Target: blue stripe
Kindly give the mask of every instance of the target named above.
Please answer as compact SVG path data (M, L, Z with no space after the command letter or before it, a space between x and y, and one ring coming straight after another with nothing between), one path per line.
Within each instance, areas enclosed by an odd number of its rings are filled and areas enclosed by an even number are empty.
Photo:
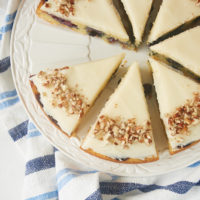
M5 17L5 22L9 22L14 20L17 12L16 10L14 13L10 14Z
M5 33L11 31L13 26L13 21L12 23L5 25L0 28L0 32L3 33Z
M84 200L102 200L102 198L100 190L99 189L93 193L88 197Z
M69 169L65 168L67 169L62 170L58 173L56 177L57 178L57 182L59 178L60 177L64 174L69 172L73 172L72 173L67 175L60 181L59 181L57 185L58 187L58 191L59 191L70 181L75 178L80 176L81 175L95 173L98 171L82 171Z
M2 40L2 34L0 34L0 40Z
M1 93L0 94L0 100L7 98L16 96L17 94L16 90L11 90L13 91L9 91Z
M33 197L25 199L27 200L45 200L54 198L58 198L58 192L57 191L54 191L46 193Z
M0 110L2 110L15 104L18 102L19 102L19 98L17 96L16 98L7 100L0 103Z
M61 180L57 185L58 191L60 191L68 182L77 177L79 176L75 174L70 174L68 175Z
M26 135L27 134L27 130L28 120L27 120L13 128L8 131L13 140L16 141L20 139Z
M10 57L7 57L1 60L0 61L0 73L5 72L10 66Z
M27 137L29 138L38 137L36 136L41 136L41 133L40 132L36 130L37 131L28 132L28 133Z
M54 154L52 155L48 155L41 157L36 158L27 162L26 165L26 170L25 175L28 175L39 171L44 170L55 167L55 158Z
M98 171L93 170L95 171L84 171L76 170L68 168L64 168L66 169L61 170L57 173L56 178L57 180L62 176L65 174L70 172L75 173L78 175L79 174L83 174L81 175L86 174L96 173Z
M115 175L110 174L108 174L112 177L112 181L115 181L120 177Z
M36 129L35 125L31 122L29 122L28 126L28 130Z
M100 191L104 194L117 195L121 195L128 192L138 189L143 192L149 192L160 189L168 190L175 193L180 194L184 194L188 192L193 186L200 186L200 181L196 183L194 183L186 181L181 181L170 185L164 186L154 185L156 184L151 185L147 185L132 183L119 183L105 182L101 182L100 185Z
M193 167L191 168L196 167L200 166L200 161L197 162L189 166L189 167Z

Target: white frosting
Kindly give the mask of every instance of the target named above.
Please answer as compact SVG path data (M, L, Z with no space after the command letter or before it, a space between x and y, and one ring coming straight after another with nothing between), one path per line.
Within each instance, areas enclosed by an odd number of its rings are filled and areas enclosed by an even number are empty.
M135 118L137 124L142 125L148 121L150 121L148 110L145 98L142 84L138 65L135 62L129 69L125 77L122 81L119 86L116 90L111 96L105 106L102 110L99 116L104 115L112 118L121 117L124 121L131 118ZM91 148L94 151L103 155L113 158L127 158L127 157L140 159L141 158L156 156L156 152L154 142L149 146L144 144L137 143L133 143L133 145L128 149L124 149L122 145L116 145L109 143L106 141L102 141L95 139L93 133L96 122L90 130L83 143L82 146L83 149L87 149Z
M167 135L171 145L173 149L174 148L179 144L187 144L198 139L200 139L200 125L194 126L196 127L191 127L191 135L187 136L185 136L181 135L181 137L185 140L182 142L176 142L172 136L171 135L169 130L168 129L168 119L165 114L168 114L173 113L176 109L177 108L184 105L187 101L188 100L193 98L194 96L194 92L199 92L200 90L200 86L199 84L168 68L168 66L150 58L149 60L152 68L155 88L156 88L157 97L159 105L160 113L162 119L165 125Z
M144 31L149 15L153 1L154 0L121 0L128 15L131 22L133 28L133 32L136 40L136 45L139 45L142 41L142 39Z
M85 102L91 106L112 75L120 64L124 56L123 54L105 59L88 63L77 65L61 71L67 78L67 83L70 88L75 88L88 100ZM68 134L71 135L77 126L80 120L78 115L71 115L67 113L64 109L52 106L51 101L52 97L51 94L52 90L42 86L41 79L37 76L33 76L32 79L38 90L40 94L40 100L44 107L43 108L46 113L51 116L55 119L62 130ZM42 95L44 91L47 93L47 96Z
M194 28L184 32L176 36L170 38L162 42L152 46L151 49L154 52L156 52L172 59L181 64L196 74L200 76L200 58L199 54L200 50L200 26L198 26Z
M125 42L130 40L129 39L129 38L122 23L120 19L120 17L111 1L112 0L95 0L89 1L87 0L75 1L74 7L75 11L75 14L73 15L66 16L57 11L58 6L56 2L52 0L47 1L52 4L52 6L47 8L43 5L41 8L41 10L48 12L48 13L67 20L71 21L71 22L76 24L76 23L84 25L95 29L103 32L115 38Z
M195 0L164 0L161 6L151 31L148 39L148 43L151 43L156 40L163 35L175 29L181 25L196 18L200 15L200 5L197 4Z

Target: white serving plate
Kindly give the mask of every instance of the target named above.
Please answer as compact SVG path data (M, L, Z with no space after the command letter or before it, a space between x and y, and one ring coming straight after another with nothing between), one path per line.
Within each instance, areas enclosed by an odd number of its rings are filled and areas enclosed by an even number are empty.
M78 137L70 139L53 126L41 110L32 93L29 83L29 75L36 73L45 68L58 67L85 62L115 55L122 52L126 52L127 65L134 61L138 61L141 67L143 82L148 83L152 82L151 74L147 66L148 50L145 46L141 48L137 52L125 50L117 45L111 45L106 43L100 39L91 38L69 30L51 25L41 20L35 14L35 10L40 0L22 0L16 18L12 33L11 44L11 61L13 77L18 94L30 118L34 123L38 129L48 140L52 144L67 156L83 164L95 169L117 175L130 176L149 176L162 174L183 168L199 160L200 156L200 143L194 146L173 156L169 155L167 147L167 143L164 132L159 119L159 114L155 99L149 99L149 109L151 114L155 138L159 152L160 159L155 162L143 164L127 164L115 163L97 158L84 152L79 148L80 142L87 131L91 123L94 122L98 113L103 106L106 100L116 86L120 73L112 80L98 99L93 107L86 116L80 126L77 133Z

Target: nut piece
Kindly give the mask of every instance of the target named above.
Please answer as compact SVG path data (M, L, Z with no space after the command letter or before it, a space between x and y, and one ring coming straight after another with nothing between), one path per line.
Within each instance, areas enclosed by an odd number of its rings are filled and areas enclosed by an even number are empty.
M86 102L86 98L84 96L77 92L77 89L70 88L67 83L67 79L65 75L60 72L64 69L68 69L68 67L64 67L66 68L63 68L59 71L58 69L52 70L48 72L41 71L38 75L38 78L41 80L43 87L49 88L52 92L51 93L51 103L53 107L55 107L62 108L66 110L68 114L78 114L81 118L89 106ZM47 95L43 92L43 96Z
M196 2L196 3L199 7L200 3L200 0L191 0L195 2Z
M189 127L190 127L196 124L200 123L200 93L194 93L194 98L190 100L187 101L185 105L177 108L174 113L169 114L165 114L168 119L168 126L172 137L180 134L184 135L188 135L191 133L188 131Z
M140 126L136 124L136 120L134 118L123 121L119 118L115 119L113 119L107 116L102 115L97 122L94 130L94 134L97 139L107 141L105 142L110 143L116 145L123 145L124 148L129 148L129 146L135 142L144 143L148 145L152 144L152 137L151 133L152 131L151 126L149 121L148 121L142 126L141 124Z
M75 10L74 6L76 1L79 1L77 0L55 0L52 2L52 4L48 2L49 1L45 2L44 6L47 8L50 8L54 6L52 5L53 3L55 7L53 9L53 10L62 14L66 16L67 18L70 14L73 15L75 14ZM88 0L88 2L89 2L93 0Z

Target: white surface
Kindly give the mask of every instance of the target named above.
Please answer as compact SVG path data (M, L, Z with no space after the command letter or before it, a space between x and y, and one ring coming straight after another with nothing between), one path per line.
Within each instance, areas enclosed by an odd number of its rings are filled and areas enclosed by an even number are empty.
M23 186L24 173L25 163L23 159L23 157L19 150L13 142L9 135L6 131L1 128L0 131L0 163L1 161L0 168L0 199L5 200L20 200Z
M40 131L45 135L48 140L62 152L71 158L95 169L119 175L134 176L148 176L161 174L183 168L199 160L200 152L200 143L171 157L164 143L163 133L157 111L155 105L154 101L149 108L152 118L154 134L160 154L160 160L152 163L134 165L114 163L97 158L81 151L79 147L80 143L79 139L70 139L59 131L45 116L40 107L33 96L29 83L29 75L35 73L46 67L56 67L75 64L87 61L110 56L123 52L127 54L126 58L129 64L134 61L138 61L141 67L142 77L145 82L152 80L146 64L148 49L142 48L137 52L123 50L119 46L107 44L100 39L90 38L63 28L56 27L45 23L38 19L35 15L35 11L38 1L22 1L20 11L17 15L13 29L11 43L11 60L14 79L17 90L23 104L29 116ZM99 98L92 109L88 113L79 128L78 135L81 138L86 132L108 97L109 92L112 92L114 86L116 87L117 76L114 84L110 84L104 92Z

